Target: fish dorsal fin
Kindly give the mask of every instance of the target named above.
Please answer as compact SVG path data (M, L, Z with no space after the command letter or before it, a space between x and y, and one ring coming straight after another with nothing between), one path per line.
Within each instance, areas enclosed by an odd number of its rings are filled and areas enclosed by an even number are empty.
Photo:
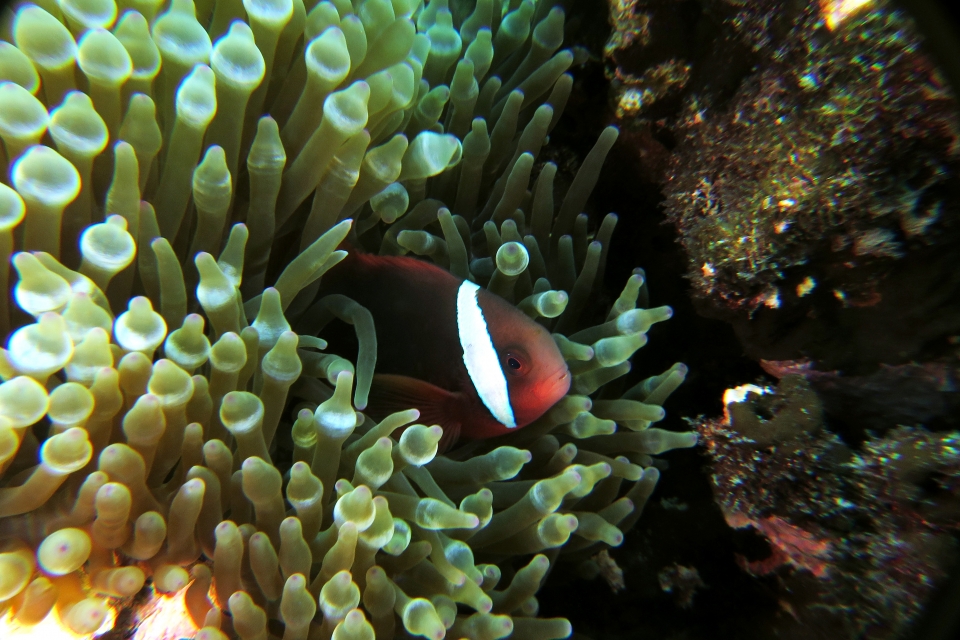
M369 398L369 406L384 415L413 408L420 410L419 423L426 425L439 424L443 429L444 433L439 446L441 453L453 445L459 437L462 421L460 414L463 401L461 395L441 388L427 382L407 376L387 374L378 374L373 377L373 381Z

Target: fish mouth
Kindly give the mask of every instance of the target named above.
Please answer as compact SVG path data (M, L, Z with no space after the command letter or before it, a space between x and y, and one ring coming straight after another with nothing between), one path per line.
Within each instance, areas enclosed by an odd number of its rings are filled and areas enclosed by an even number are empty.
M552 381L548 386L544 395L550 398L555 402L567 394L571 385L572 377L568 367L565 364L547 378Z

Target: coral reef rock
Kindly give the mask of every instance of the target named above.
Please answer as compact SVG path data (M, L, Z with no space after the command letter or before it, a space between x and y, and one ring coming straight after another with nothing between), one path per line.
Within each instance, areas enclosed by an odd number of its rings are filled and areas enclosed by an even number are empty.
M787 375L774 389L749 385L728 391L725 418L701 421L697 427L710 459L715 499L730 527L754 529L769 543L766 557L737 557L742 570L757 576L774 574L781 604L804 630L838 638L899 638L927 604L934 588L957 556L955 533L960 525L960 433L934 433L920 427L898 427L855 448L848 447L828 428L818 396L801 376Z
M960 332L960 282L951 260L960 241L960 137L959 105L928 56L910 18L883 0L876 0L844 14L850 3L704 3L699 14L685 15L655 2L638 2L620 12L619 39L611 53L617 109L641 157L659 158L669 147L670 161L659 160L666 210L688 258L688 273L700 312L732 322L751 358L777 360L813 358L819 367L855 370L931 357L947 338ZM695 35L687 40L717 43L696 52L665 49L665 35L682 28ZM717 61L746 60L747 68L716 69Z

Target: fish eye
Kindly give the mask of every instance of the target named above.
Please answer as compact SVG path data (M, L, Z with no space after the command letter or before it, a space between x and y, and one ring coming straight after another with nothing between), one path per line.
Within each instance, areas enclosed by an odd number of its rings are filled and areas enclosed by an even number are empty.
M507 352L504 357L505 370L512 375L516 376L525 374L528 368L526 364L526 359L521 355L515 352Z

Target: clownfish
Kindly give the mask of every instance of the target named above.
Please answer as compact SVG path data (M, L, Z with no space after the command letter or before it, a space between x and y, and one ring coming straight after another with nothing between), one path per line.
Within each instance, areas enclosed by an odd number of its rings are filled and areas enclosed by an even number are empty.
M443 427L441 450L449 449L459 438L477 440L512 432L535 421L568 392L572 376L557 346L548 331L504 299L433 264L412 257L380 256L350 250L346 258L324 275L319 296L342 293L368 309L373 317L377 340L377 361L367 410L373 417L411 408L420 410L420 422Z

